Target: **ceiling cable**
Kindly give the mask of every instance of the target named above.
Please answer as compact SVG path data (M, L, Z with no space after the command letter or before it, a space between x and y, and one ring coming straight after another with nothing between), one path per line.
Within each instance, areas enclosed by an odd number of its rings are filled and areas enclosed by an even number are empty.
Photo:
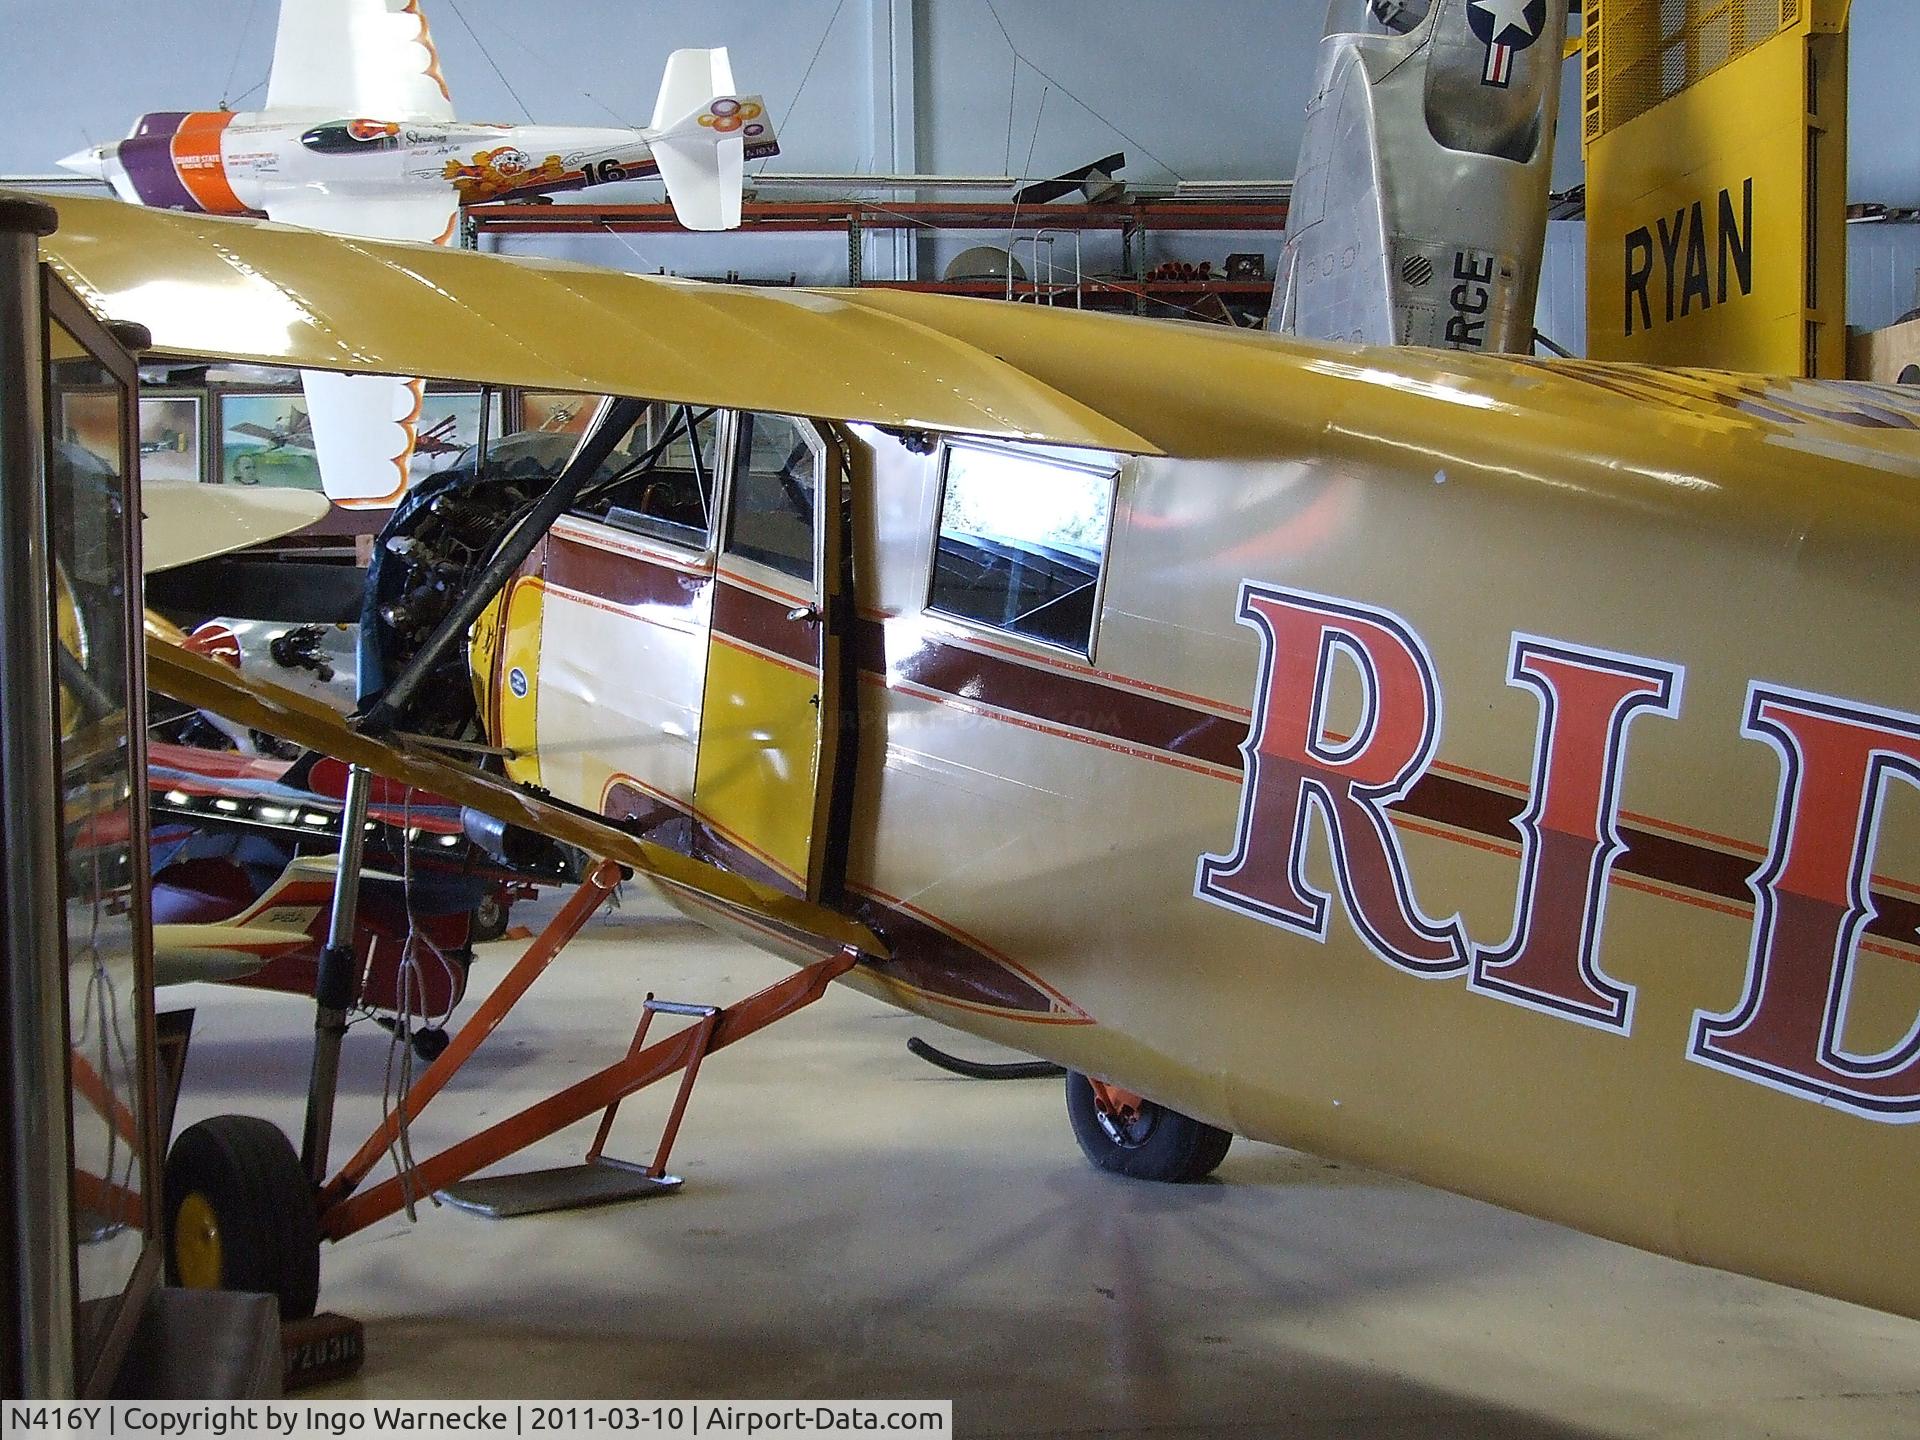
M535 123L531 112L462 12L456 0L447 0L448 5L474 42L487 62L515 102L521 109L529 124Z
M793 97L788 103L775 130L775 135L786 126L793 113L840 14L845 4L845 0L838 0L796 88ZM759 169L754 172L756 177L765 166L766 159L762 158Z
M1062 90L1067 96L1128 143L1178 179L1186 178L1180 172L1074 92L1056 77L1038 65L1018 49L992 0L985 0L986 5L1001 33L1018 61L1027 65L1052 85Z
M222 86L219 107L223 111L232 108L229 102L229 97L238 65L242 56L258 4L258 0L250 0L249 7L238 37L229 69Z

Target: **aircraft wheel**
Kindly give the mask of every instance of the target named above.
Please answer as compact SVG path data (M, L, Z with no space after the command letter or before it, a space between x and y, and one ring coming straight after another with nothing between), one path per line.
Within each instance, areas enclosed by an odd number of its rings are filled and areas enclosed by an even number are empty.
M223 1115L192 1125L175 1140L168 1155L164 1183L167 1280L173 1285L276 1295L283 1320L302 1319L314 1314L319 1286L319 1231L314 1191L291 1144L277 1126L253 1116Z
M1089 1161L1098 1167L1130 1178L1187 1184L1210 1175L1225 1158L1233 1138L1230 1133L1123 1090L1093 1080L1079 1072L1069 1071L1066 1077L1067 1109L1077 1143Z
M487 943L501 938L508 927L510 909L506 901L496 892L490 891L482 896L472 909L470 916L469 943Z

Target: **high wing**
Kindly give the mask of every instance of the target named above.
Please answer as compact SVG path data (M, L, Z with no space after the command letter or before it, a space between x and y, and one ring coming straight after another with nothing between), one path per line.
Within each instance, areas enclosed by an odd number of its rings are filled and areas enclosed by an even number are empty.
M500 778L451 764L412 745L384 743L355 732L339 714L316 701L270 683L246 677L221 662L189 652L178 644L172 627L149 620L147 635L148 684L155 690L198 709L206 709L399 782L539 832L672 885L755 914L837 946L853 945L876 959L889 955L889 949L869 928L832 911L640 839L624 831L526 792Z
M394 120L447 121L454 119L452 104L428 28L415 0L282 0L266 100L267 108L321 109L338 116L368 116Z
M551 260L341 238L275 224L190 215L62 196L59 230L41 242L45 253L95 313L147 326L157 353L384 375L417 375L590 394L620 394L924 430L960 432L1136 453L1158 453L1160 446L1103 411L1107 399L1089 386L1083 399L941 329L830 293L719 285L619 273ZM1142 376L1135 390L1153 389L1148 415L1173 407L1169 396L1191 388L1192 371L1174 377Z
M61 197L59 230L41 242L43 252L98 316L144 324L158 354L606 394L1153 455L1267 455L1323 441L1308 416L1332 409L1356 437L1372 433L1385 406L1432 427L1435 446L1456 445L1461 414L1497 411L1556 446L1570 425L1638 425L1657 403L1672 446L1720 446L1729 428L1760 430L1885 470L1890 453L1920 476L1920 430L1772 419L1768 396L1848 412L1896 403L1895 389L1828 380L1751 381L1752 397L1735 405L1714 377L1628 366L1478 356L1410 347L1361 351L1280 336L880 289L829 292L718 285L593 269L556 260L350 240L257 222L157 211L104 200Z

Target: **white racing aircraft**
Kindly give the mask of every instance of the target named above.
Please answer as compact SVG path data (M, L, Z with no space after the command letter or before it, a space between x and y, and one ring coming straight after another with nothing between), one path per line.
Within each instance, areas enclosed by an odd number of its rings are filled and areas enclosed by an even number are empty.
M259 216L357 238L448 243L462 204L531 196L634 178L661 178L681 224L692 230L721 230L739 225L744 161L778 153L773 127L760 96L737 94L726 49L681 49L670 54L649 127L593 128L458 122L419 0L282 0L265 110L160 112L140 116L127 139L69 154L62 167L107 182L124 201L155 207L215 214ZM304 371L302 377L322 484L333 503L350 508L390 508L406 490L422 402L420 379Z

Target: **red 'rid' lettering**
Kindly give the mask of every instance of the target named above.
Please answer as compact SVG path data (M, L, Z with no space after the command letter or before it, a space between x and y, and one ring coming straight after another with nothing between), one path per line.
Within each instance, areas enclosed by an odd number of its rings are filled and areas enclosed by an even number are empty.
M1920 1118L1920 1016L1900 1043L1875 1055L1852 1054L1843 1043L1858 960L1857 941L1875 911L1869 885L1882 811L1895 778L1920 788L1920 717L1757 684L1750 687L1743 735L1768 742L1782 760L1782 774L1771 850L1764 868L1749 882L1757 903L1745 992L1733 1013L1696 1012L1691 1056L1702 1063L1874 1118L1908 1120Z
M1614 826L1629 723L1646 709L1671 716L1678 710L1682 673L1674 666L1516 634L1511 649L1510 683L1536 691L1541 708L1530 804L1517 823L1523 838L1522 865L1513 932L1500 949L1476 948L1470 988L1585 1023L1630 1032L1633 990L1608 978L1597 961L1611 866L1625 846Z
M1260 634L1262 651L1234 852L1227 856L1202 855L1195 884L1197 896L1324 942L1329 898L1306 882L1304 865L1309 816L1318 809L1329 832L1334 873L1355 929L1382 960L1419 975L1456 975L1466 968L1467 944L1457 917L1438 923L1422 915L1410 889L1405 861L1385 810L1425 772L1438 741L1440 697L1431 659L1412 630L1389 612L1246 581L1242 586L1238 619ZM1328 732L1324 712L1341 653L1357 666L1364 691L1364 718L1353 738L1341 742Z

